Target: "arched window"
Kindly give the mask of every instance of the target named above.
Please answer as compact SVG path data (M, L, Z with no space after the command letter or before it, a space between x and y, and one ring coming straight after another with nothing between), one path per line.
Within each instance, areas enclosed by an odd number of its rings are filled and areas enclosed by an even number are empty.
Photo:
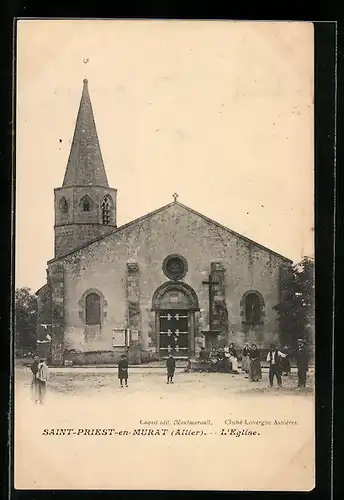
M104 199L101 206L102 214L102 223L106 225L110 224L112 219L112 213L113 205L111 197L107 195Z
M246 323L251 324L259 324L262 319L262 305L260 297L256 293L252 292L245 295L245 319Z
M91 293L87 295L86 300L85 317L86 315L86 325L100 325L101 321L101 309L100 296L96 293Z
M69 206L67 201L65 197L62 197L59 203L59 206L60 210L63 214L67 214L68 212Z
M81 204L82 211L87 212L91 211L92 207L93 204L91 199L89 196L85 195L81 200L80 204Z

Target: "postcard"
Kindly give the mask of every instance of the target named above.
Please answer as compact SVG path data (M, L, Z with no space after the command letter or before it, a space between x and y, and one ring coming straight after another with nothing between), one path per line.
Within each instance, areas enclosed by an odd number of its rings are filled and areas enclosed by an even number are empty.
M314 36L312 23L176 20L49 20L19 19L17 25L16 80L16 200L14 450L14 487L19 490L142 490L309 491L315 486L314 203Z

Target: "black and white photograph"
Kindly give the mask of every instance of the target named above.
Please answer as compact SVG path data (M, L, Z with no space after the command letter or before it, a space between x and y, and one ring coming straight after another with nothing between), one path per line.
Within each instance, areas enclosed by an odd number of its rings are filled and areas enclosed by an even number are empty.
M314 27L310 22L159 20L21 20L17 24L16 71L16 182L14 364L14 485L16 489L97 490L184 490L311 491L315 483L314 196Z

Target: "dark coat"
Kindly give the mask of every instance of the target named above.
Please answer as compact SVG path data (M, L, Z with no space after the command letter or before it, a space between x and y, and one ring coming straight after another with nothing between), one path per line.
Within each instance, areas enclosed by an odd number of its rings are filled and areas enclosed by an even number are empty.
M38 370L38 367L39 361L36 361L35 359L31 365L31 367L30 367L33 374L33 375L37 375L36 374Z
M166 362L167 372L170 373L174 373L175 369L175 360L176 359L168 357Z
M250 352L249 356L251 361L256 361L261 359L260 353L258 349L254 350L252 350L254 349L250 350Z
M307 351L305 347L304 347L297 349L296 354L296 356L297 368L301 370L308 370L308 355Z
M128 368L129 364L127 359L121 359L118 364L118 378L121 379L127 379L128 377Z

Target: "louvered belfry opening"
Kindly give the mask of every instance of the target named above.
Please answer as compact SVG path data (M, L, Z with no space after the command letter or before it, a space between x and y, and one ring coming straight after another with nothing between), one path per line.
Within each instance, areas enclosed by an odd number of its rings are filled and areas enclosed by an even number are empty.
M107 225L111 223L112 219L112 204L109 198L110 197L105 197L105 198L102 203L101 210L102 208L102 223L105 225Z

